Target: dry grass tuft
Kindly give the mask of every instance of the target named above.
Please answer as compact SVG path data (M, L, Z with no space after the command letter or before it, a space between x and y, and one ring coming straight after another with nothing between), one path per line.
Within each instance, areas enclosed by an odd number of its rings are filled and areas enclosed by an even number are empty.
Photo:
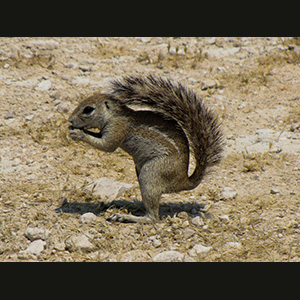
M235 73L229 72L223 72L217 77L221 84L221 85L226 86L233 86L244 87L248 85L249 84L266 85L268 83L269 77L269 76L273 74L271 72L272 66L270 65L258 65L254 68L242 68L239 72Z
M146 65L151 64L156 66L156 67L161 69L165 67L178 69L179 68L183 68L187 66L192 69L196 69L199 63L208 58L208 53L203 53L202 49L198 49L198 51L192 53L185 50L185 54L177 54L179 53L169 54L169 48L167 54L164 54L161 50L158 54L152 55L147 52L143 52L138 56L137 61Z
M237 165L239 171L244 173L255 172L264 172L267 167L273 167L277 168L281 166L285 161L289 154L285 154L279 153L281 154L273 153L268 151L264 153L249 153L245 151L241 153L236 153L227 155L223 162L227 167L236 167Z
M128 45L121 46L111 45L112 44L109 45L98 38L96 42L96 55L106 59L113 57L118 57L124 55L128 55L130 51L130 47L128 47Z
M300 105L297 103L295 103L291 109L290 113L283 121L284 123L289 125L293 123L297 123L300 122ZM298 99L294 99L297 100L299 100L300 98ZM298 101L294 101L296 102Z

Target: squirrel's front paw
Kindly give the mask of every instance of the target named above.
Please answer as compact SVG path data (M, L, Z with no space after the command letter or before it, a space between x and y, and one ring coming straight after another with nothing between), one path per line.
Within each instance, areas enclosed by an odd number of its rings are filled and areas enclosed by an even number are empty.
M76 141L82 141L84 139L85 135L84 131L80 129L75 128L72 126L70 126L69 129L69 134L72 139Z

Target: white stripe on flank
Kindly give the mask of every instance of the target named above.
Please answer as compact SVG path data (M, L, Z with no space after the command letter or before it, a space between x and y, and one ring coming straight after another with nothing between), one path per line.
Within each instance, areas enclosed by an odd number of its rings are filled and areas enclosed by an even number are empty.
M167 135L157 129L153 128L151 128L147 127L147 129L152 131L162 136L171 144L172 144L178 153L179 155L180 153L180 151L176 144L174 140Z

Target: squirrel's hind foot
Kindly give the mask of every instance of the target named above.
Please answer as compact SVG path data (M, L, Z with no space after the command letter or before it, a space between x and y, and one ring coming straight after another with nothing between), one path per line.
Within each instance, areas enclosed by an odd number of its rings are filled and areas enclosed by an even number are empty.
M123 214L116 213L107 219L109 221L115 221L129 223L139 223L150 224L155 222L156 221L147 216L138 216Z

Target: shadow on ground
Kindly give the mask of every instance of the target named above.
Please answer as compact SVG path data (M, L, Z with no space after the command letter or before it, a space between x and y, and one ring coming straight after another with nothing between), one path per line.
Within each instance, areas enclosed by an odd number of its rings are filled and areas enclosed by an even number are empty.
M91 212L97 215L110 209L115 208L123 210L126 209L130 213L137 216L145 215L145 209L144 204L140 201L136 201L132 202L124 200L116 200L109 202L100 201L96 203L81 203L76 201L72 202L68 202L66 197L64 198L60 207L59 207L54 210L58 213L69 213L84 214L88 212ZM199 216L208 218L212 217L206 213L205 204L191 203L184 203L180 202L176 203L170 202L160 204L160 216L168 216L172 217L177 214L181 212L185 212L192 217Z

